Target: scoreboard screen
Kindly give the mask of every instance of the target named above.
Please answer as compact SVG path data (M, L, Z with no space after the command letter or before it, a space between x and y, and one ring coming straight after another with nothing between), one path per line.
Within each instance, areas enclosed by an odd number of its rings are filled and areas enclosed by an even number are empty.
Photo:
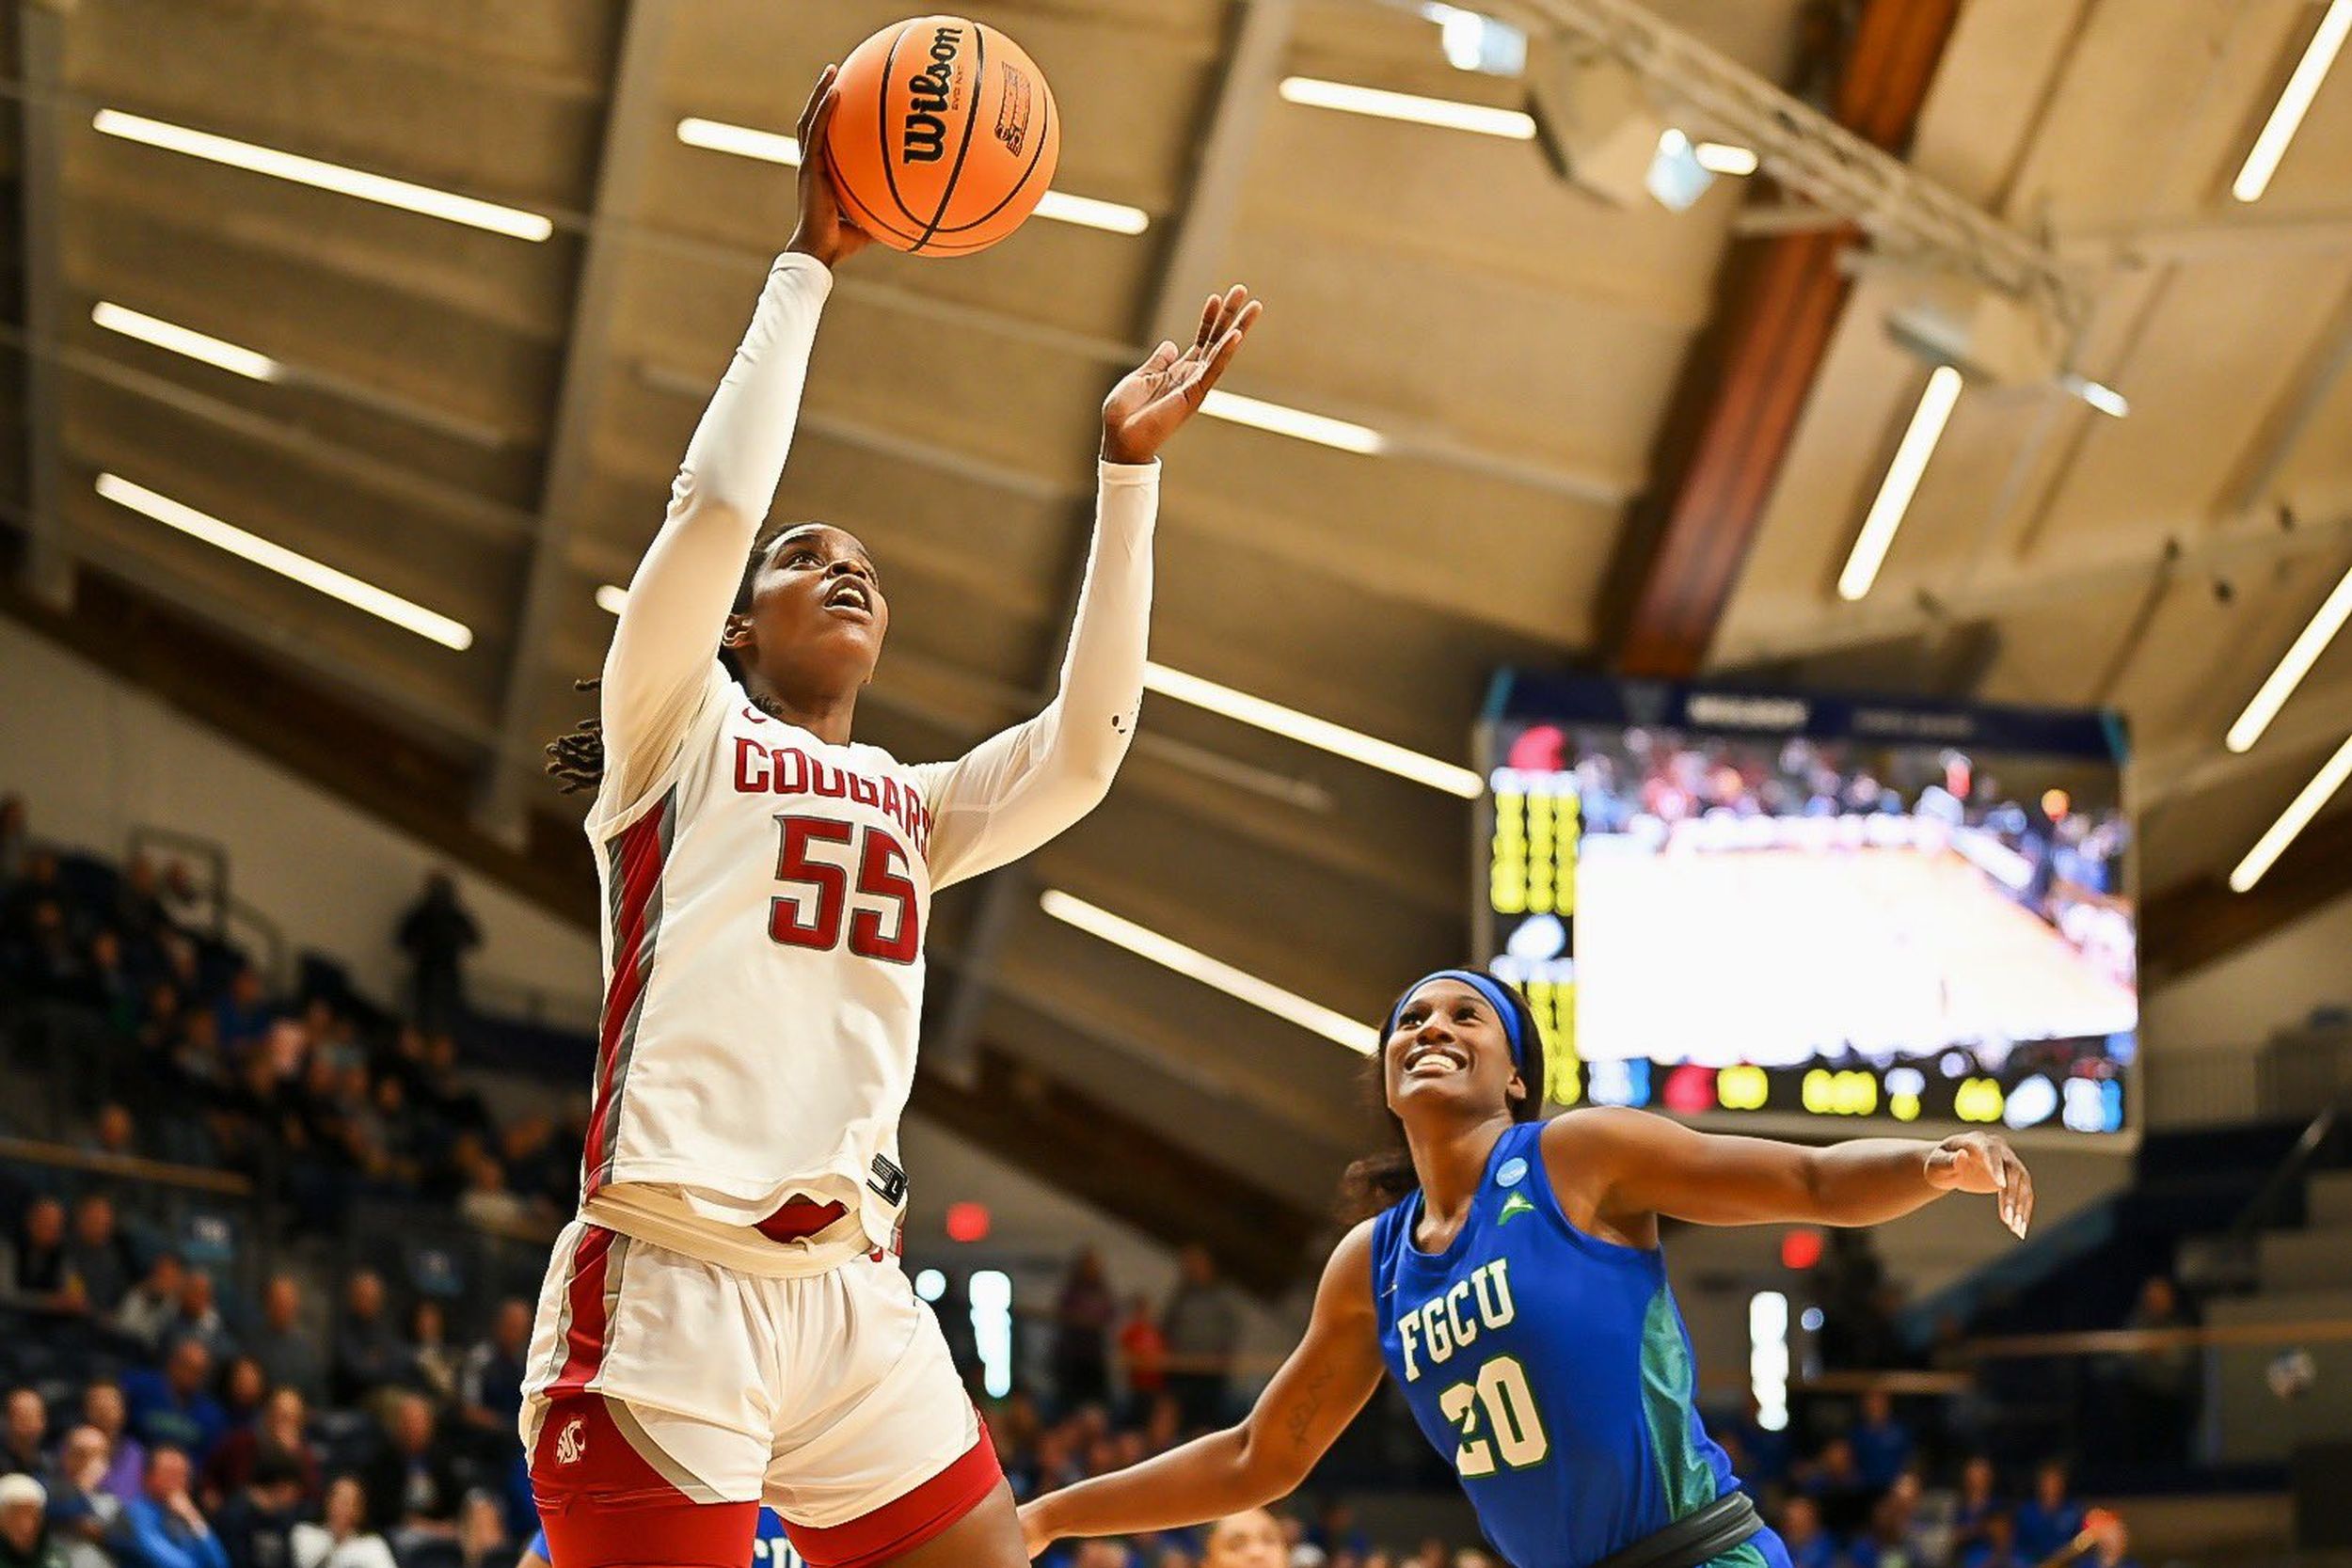
M2122 728L2112 715L1727 690L1503 673L1478 736L1488 789L1480 808L1479 957L1525 991L1546 1034L1548 1088L1554 1102L1647 1106L1683 1115L1862 1117L2060 1130L2092 1137L2124 1131L2138 1011Z

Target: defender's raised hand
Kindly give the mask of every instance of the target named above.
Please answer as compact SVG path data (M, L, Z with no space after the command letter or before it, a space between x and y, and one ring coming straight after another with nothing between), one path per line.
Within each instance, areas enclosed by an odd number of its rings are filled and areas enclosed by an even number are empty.
M1104 404L1103 457L1114 463L1140 464L1152 460L1168 438L1191 417L1224 372L1263 310L1246 287L1238 285L1207 300L1193 344L1180 351L1173 341L1164 341L1144 363L1115 386Z

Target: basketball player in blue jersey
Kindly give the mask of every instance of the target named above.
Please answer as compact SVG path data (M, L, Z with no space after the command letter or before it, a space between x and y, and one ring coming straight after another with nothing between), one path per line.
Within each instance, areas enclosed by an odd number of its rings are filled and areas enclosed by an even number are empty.
M1648 1113L1597 1107L1541 1121L1543 1059L1535 1022L1518 995L1487 974L1449 969L1415 982L1388 1016L1379 1069L1403 1148L1353 1167L1349 1181L1375 1214L1347 1233L1325 1269L1307 1333L1242 1423L1129 1468L1038 1498L1021 1511L1032 1555L1057 1538L1168 1530L1266 1503L1296 1488L1376 1388L1384 1370L1399 1381L1422 1432L1453 1462L1487 1536L1516 1568L1789 1568L1788 1552L1756 1515L1696 1415L1691 1348L1659 1250L1659 1223L1869 1225L1899 1217L1953 1191L1994 1195L2001 1219L2022 1237L2034 1205L2029 1175L2003 1138L1976 1132L1935 1142L1867 1138L1820 1149L1745 1137L1705 1135Z

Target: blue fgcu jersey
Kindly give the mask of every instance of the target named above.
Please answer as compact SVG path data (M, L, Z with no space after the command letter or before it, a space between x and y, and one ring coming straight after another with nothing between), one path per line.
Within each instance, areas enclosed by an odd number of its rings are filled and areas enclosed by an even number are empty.
M1575 1229L1560 1207L1542 1162L1540 1122L1510 1129L1492 1150L1468 1221L1442 1254L1423 1253L1411 1239L1422 1207L1418 1193L1380 1215L1374 1226L1374 1288L1382 1352L1425 1435L1454 1465L1489 1541L1518 1568L1583 1568L1698 1510L1737 1486L1724 1452L1706 1435L1693 1405L1693 1366L1687 1334L1667 1282L1661 1252L1613 1244ZM1788 1557L1768 1531L1718 1560L1749 1568L1787 1568Z

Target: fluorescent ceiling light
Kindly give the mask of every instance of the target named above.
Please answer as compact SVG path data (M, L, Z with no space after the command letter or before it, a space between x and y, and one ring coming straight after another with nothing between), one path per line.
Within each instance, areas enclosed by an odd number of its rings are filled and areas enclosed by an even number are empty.
M1942 434L1963 385L1959 372L1947 365L1934 369L1837 580L1837 592L1844 600L1857 601L1867 595Z
M2352 777L2352 738L2345 740L2228 876L2231 889L2242 894L2250 890L2331 797Z
M1520 140L1533 140L1536 132L1533 119L1523 112L1439 99L1435 99L1309 77L1290 77L1279 83L1279 97L1292 103Z
M2126 418L2130 412L2129 401L2119 391L2100 382L2071 372L2061 377L2060 386L2096 410L2116 419Z
M1360 1054L1369 1055L1378 1048L1378 1033L1373 1026L1360 1022L1058 890L1044 891L1040 905L1047 915L1283 1019Z
M595 602L599 609L616 616L622 612L628 601L628 594L627 590L612 584L602 584L596 590Z
M2241 202L2253 202L2262 197L2352 27L2352 0L2333 0L2233 182L2232 195Z
M468 626L109 472L96 477L94 488L101 497L455 651L469 648L474 636Z
M1149 214L1139 208L1049 189L1036 207L1037 215L1053 220L1124 235L1141 234L1149 226Z
M801 162L800 145L795 137L692 116L677 122L676 136L685 145L753 158L796 167Z
M1527 39L1523 30L1477 12L1435 0L1425 0L1417 8L1422 15L1439 25L1441 49L1449 63L1457 69L1503 75L1517 75L1524 69Z
M1144 679L1146 689L1465 799L1477 799L1483 791L1483 780L1473 771L1155 662L1146 662Z
M1711 173L1733 177L1752 176L1759 166L1758 154L1751 149L1731 144L1710 141L1696 143L1693 150L1697 163Z
M791 136L691 116L677 122L676 136L686 145L796 167L802 161L802 146ZM1037 215L1052 220L1127 235L1140 234L1150 227L1150 215L1138 208L1049 189L1036 207Z
M1659 135L1653 157L1645 174L1644 186L1649 196L1670 211L1680 213L1692 207L1712 185L1715 177L1697 161L1694 149L1685 133L1670 125Z
M2227 732L2226 744L2233 752L2247 752L2256 742L2352 613L2352 571L2347 571L2308 623Z
M1214 418L1358 453L1376 454L1386 450L1387 440L1379 432L1361 425L1218 389L1212 389L1201 404L1201 412Z
M100 133L278 179L533 242L546 241L552 232L552 222L544 215L115 110L101 109L91 122Z
M255 351L107 301L101 301L92 309L91 319L96 325L255 380L275 381L283 373L279 363Z

